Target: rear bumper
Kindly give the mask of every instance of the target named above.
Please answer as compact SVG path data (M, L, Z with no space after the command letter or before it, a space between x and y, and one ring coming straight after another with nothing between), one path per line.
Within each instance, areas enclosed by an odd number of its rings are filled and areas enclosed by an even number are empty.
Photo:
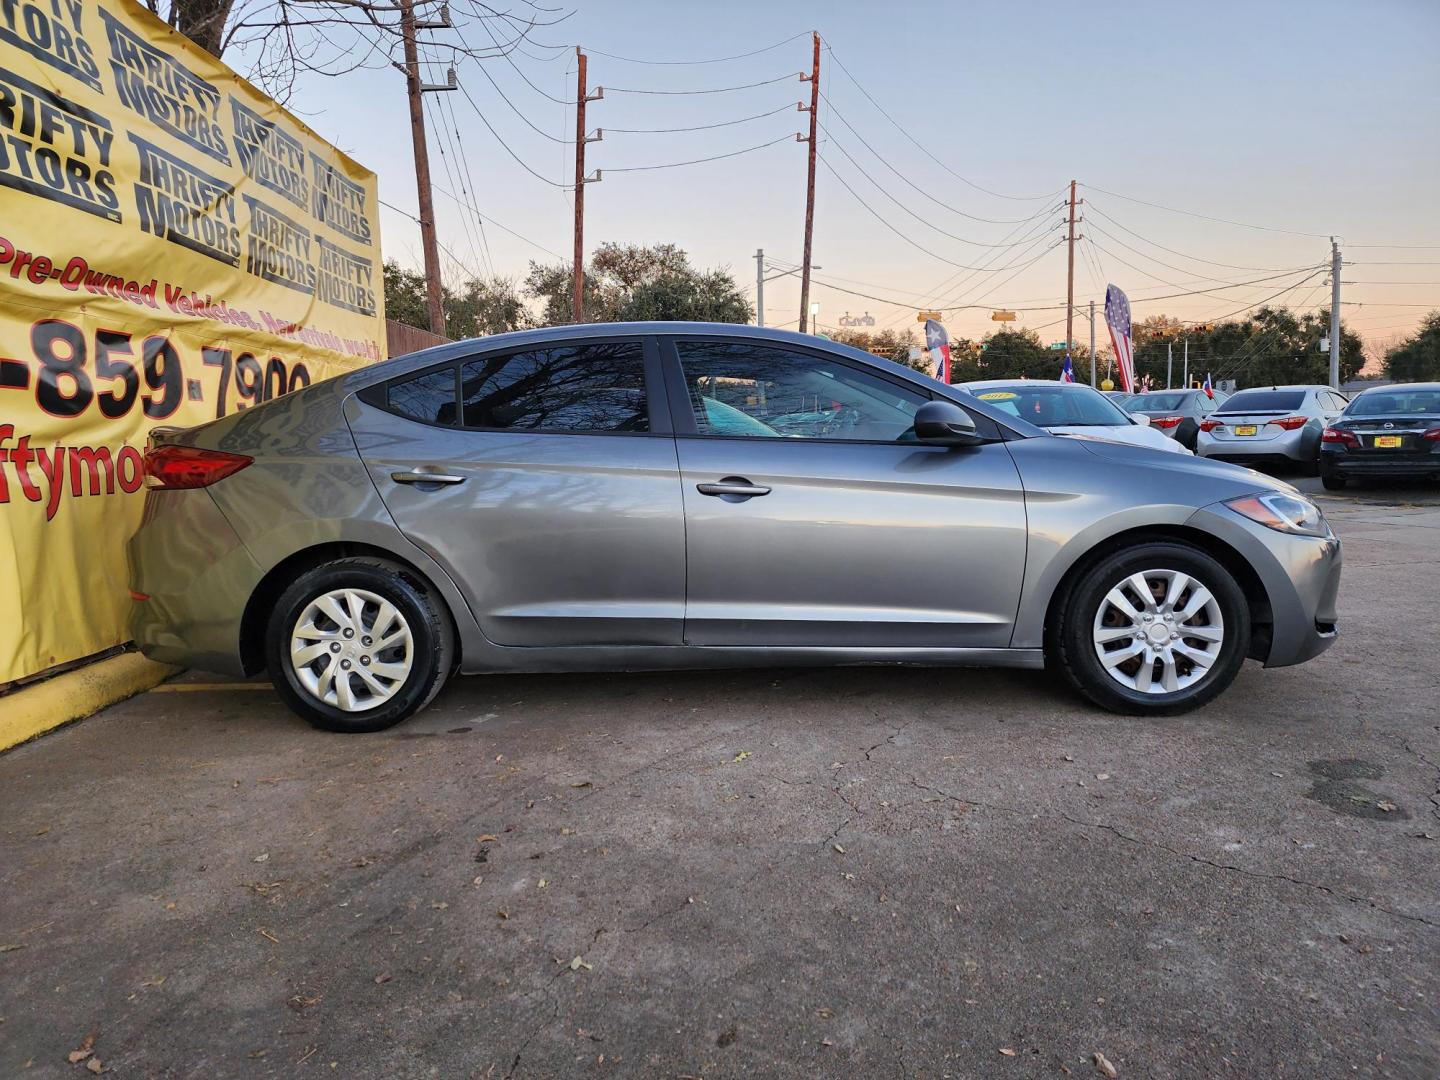
M1350 478L1440 478L1440 453L1391 457L1336 452L1322 449L1319 460L1322 473L1326 475Z
M1333 644L1338 634L1336 605L1343 561L1342 545L1337 537L1320 538L1289 535L1249 521L1219 503L1197 511L1186 524L1217 536L1241 554L1257 574L1266 593L1272 617L1270 648L1262 660L1267 668L1300 664L1319 655Z
M1197 437L1196 453L1201 456L1241 463L1274 462L1313 463L1319 448L1319 432L1307 426L1269 438L1229 436L1222 439L1203 431Z
M238 675L245 674L241 654L241 618L251 595L263 574L206 489L172 491L149 490L142 523L128 546L131 589L147 598L134 600L129 621L130 633L143 655L158 661Z

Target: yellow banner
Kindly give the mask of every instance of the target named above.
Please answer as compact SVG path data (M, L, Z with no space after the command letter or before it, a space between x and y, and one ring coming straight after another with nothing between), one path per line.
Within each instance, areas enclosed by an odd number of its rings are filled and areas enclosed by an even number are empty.
M138 522L143 500L142 450L152 426L197 424L384 357L384 312L375 176L323 141L273 101L131 0L22 0L0 3L0 685L123 642L129 599L123 546Z

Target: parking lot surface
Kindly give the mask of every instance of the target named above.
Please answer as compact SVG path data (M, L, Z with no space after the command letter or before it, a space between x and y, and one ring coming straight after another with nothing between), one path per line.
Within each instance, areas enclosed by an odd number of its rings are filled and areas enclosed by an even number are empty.
M235 686L196 672L0 758L0 1076L83 1074L66 1056L83 1046L118 1076L958 1076L1264 1077L1440 1076L1440 659L1440 499L1432 488L1349 491L1322 503L1347 546L1339 644L1310 665L1266 672L1249 663L1230 692L1198 714L1157 721L1104 715L1038 673L896 669L473 678L455 681L426 713L390 732L356 738L316 733L286 711L263 681Z

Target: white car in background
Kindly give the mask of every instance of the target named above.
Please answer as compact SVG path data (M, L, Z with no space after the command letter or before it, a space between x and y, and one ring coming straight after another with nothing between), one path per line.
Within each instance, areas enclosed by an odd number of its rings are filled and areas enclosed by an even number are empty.
M989 380L957 384L978 399L1056 434L1110 440L1168 452L1190 455L1191 451L1165 434L1149 426L1148 418L1132 416L1104 394L1088 385L1047 380Z

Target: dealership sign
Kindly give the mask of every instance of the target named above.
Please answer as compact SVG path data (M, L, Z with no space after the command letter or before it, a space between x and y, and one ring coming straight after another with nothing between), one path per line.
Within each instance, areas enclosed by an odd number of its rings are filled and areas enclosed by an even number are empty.
M143 498L142 453L149 430L158 424L193 426L384 357L383 291L375 176L323 141L285 110L132 0L70 0L44 4L0 4L0 609L0 684L123 643L129 605L123 545L139 521ZM205 566L175 567L177 579L205 574Z

